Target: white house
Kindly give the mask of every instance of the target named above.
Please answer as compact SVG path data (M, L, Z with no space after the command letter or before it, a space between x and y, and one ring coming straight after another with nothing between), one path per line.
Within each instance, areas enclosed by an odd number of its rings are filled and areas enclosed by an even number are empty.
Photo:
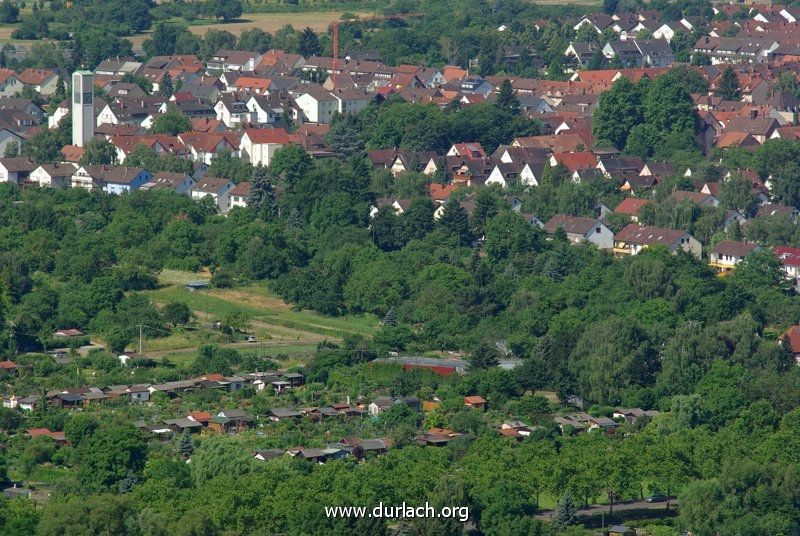
M30 175L30 181L35 183L42 187L65 188L70 186L72 176L75 172L77 168L73 163L55 163L53 164L43 164L36 168Z
M18 184L22 181L28 180L29 176L39 165L32 160L26 157L14 157L12 158L0 158L0 182L10 182Z
M266 129L245 129L244 133L239 145L239 157L250 162L254 166L261 165L268 166L275 153L291 141L288 133L282 128Z
M7 128L0 128L0 156L5 155L9 144L12 142L16 143L18 148L21 148L24 142L24 138L15 132Z
M207 177L198 181L191 190L191 198L199 202L208 197L212 198L221 214L227 212L229 205L229 193L235 187L234 183L226 179Z
M287 110L278 100L274 100L264 95L253 95L246 103L247 109L250 111L251 119L260 124L273 124L279 121L280 119Z
M243 123L250 122L252 119L250 110L248 108L247 103L229 96L223 96L217 102L214 107L216 114L216 118L224 123L227 128L232 128Z
M182 173L166 172L162 171L157 173L146 183L140 187L144 190L156 190L160 189L171 190L179 194L187 194L195 186L196 182L190 175Z
M0 97L12 97L19 92L21 92L24 86L21 81L20 81L16 72L10 69L0 68Z
M179 134L178 139L182 143L189 149L191 156L191 160L195 162L203 162L210 166L212 160L225 148L233 150L233 146L229 143L223 135L215 133L191 132Z
M578 217L561 214L552 217L544 226L545 231L551 234L555 233L558 229L563 229L569 241L573 243L578 243L586 241L591 242L601 249L612 249L614 245L614 236L612 231L603 223L599 219L591 218Z
M242 182L234 187L229 193L229 209L236 207L248 207L248 200L250 193L250 182Z
M641 226L635 223L631 223L614 236L614 253L621 255L636 255L646 248L652 246L665 246L672 254L680 250L691 254L697 258L701 258L702 247L699 241L687 232L680 230L669 229L649 226Z
M709 257L709 266L713 267L721 274L730 272L749 254L755 250L759 249L758 244L726 240L722 240L711 251Z

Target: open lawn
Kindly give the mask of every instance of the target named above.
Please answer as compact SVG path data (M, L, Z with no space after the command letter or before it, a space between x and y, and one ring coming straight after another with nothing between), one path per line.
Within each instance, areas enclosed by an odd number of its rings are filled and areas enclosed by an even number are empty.
M341 18L343 11L311 11L300 13L246 13L237 21L225 23L206 20L196 21L189 25L190 31L197 35L203 36L209 29L222 30L230 32L237 36L247 29L258 28L270 33L275 32L288 24L299 30L309 27L318 32L326 31L330 23ZM139 46L148 37L147 33L129 37L135 46ZM359 15L367 15L370 13L355 13Z
M178 331L166 337L146 340L144 352L155 357L168 357L177 363L194 357L197 346L208 343L218 343L224 346L261 352L265 355L285 354L294 358L307 357L313 353L318 343L326 340L336 342L350 334L369 336L378 328L378 319L373 315L350 315L343 317L327 317L311 311L293 309L262 284L257 284L231 289L213 289L194 291L187 290L183 285L188 281L209 279L208 273L195 273L164 269L160 277L161 288L144 293L160 305L173 301L186 303L200 322L205 324L224 319L228 315L237 311L245 312L250 318L250 332L256 336L259 342L226 342L219 333L204 329Z

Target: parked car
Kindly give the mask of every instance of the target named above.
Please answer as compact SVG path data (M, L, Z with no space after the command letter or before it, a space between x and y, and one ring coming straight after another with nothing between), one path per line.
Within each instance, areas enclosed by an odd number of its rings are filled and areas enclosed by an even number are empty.
M668 498L665 494L659 493L655 493L650 495L644 500L649 503L654 503L665 502L669 499Z
M253 335L249 335L247 336L246 337L246 341L252 343L258 342L257 337Z

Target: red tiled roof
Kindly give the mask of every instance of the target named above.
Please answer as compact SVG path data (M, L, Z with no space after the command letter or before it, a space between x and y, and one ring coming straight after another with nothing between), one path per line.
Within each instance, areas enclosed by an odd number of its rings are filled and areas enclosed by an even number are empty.
M788 329L780 336L780 340L784 341L788 340L793 354L797 354L800 353L800 326L794 325Z
M636 216L641 209L641 208L647 204L651 203L650 200L637 198L627 198L620 202L614 210L615 213L631 215Z
M289 134L282 128L266 128L262 129L246 129L245 133L253 144L278 144L285 145L290 143Z
M580 152L564 152L554 153L553 157L559 165L561 164L571 171L595 168L597 165L597 160L592 152L585 151Z
M465 403L472 404L484 404L487 402L483 397L479 396L465 396L464 399Z

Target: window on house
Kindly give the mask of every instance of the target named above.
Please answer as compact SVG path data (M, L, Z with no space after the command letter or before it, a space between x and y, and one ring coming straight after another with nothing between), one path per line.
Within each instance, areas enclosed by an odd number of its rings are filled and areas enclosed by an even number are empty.
M601 227L596 227L596 233L601 233Z

